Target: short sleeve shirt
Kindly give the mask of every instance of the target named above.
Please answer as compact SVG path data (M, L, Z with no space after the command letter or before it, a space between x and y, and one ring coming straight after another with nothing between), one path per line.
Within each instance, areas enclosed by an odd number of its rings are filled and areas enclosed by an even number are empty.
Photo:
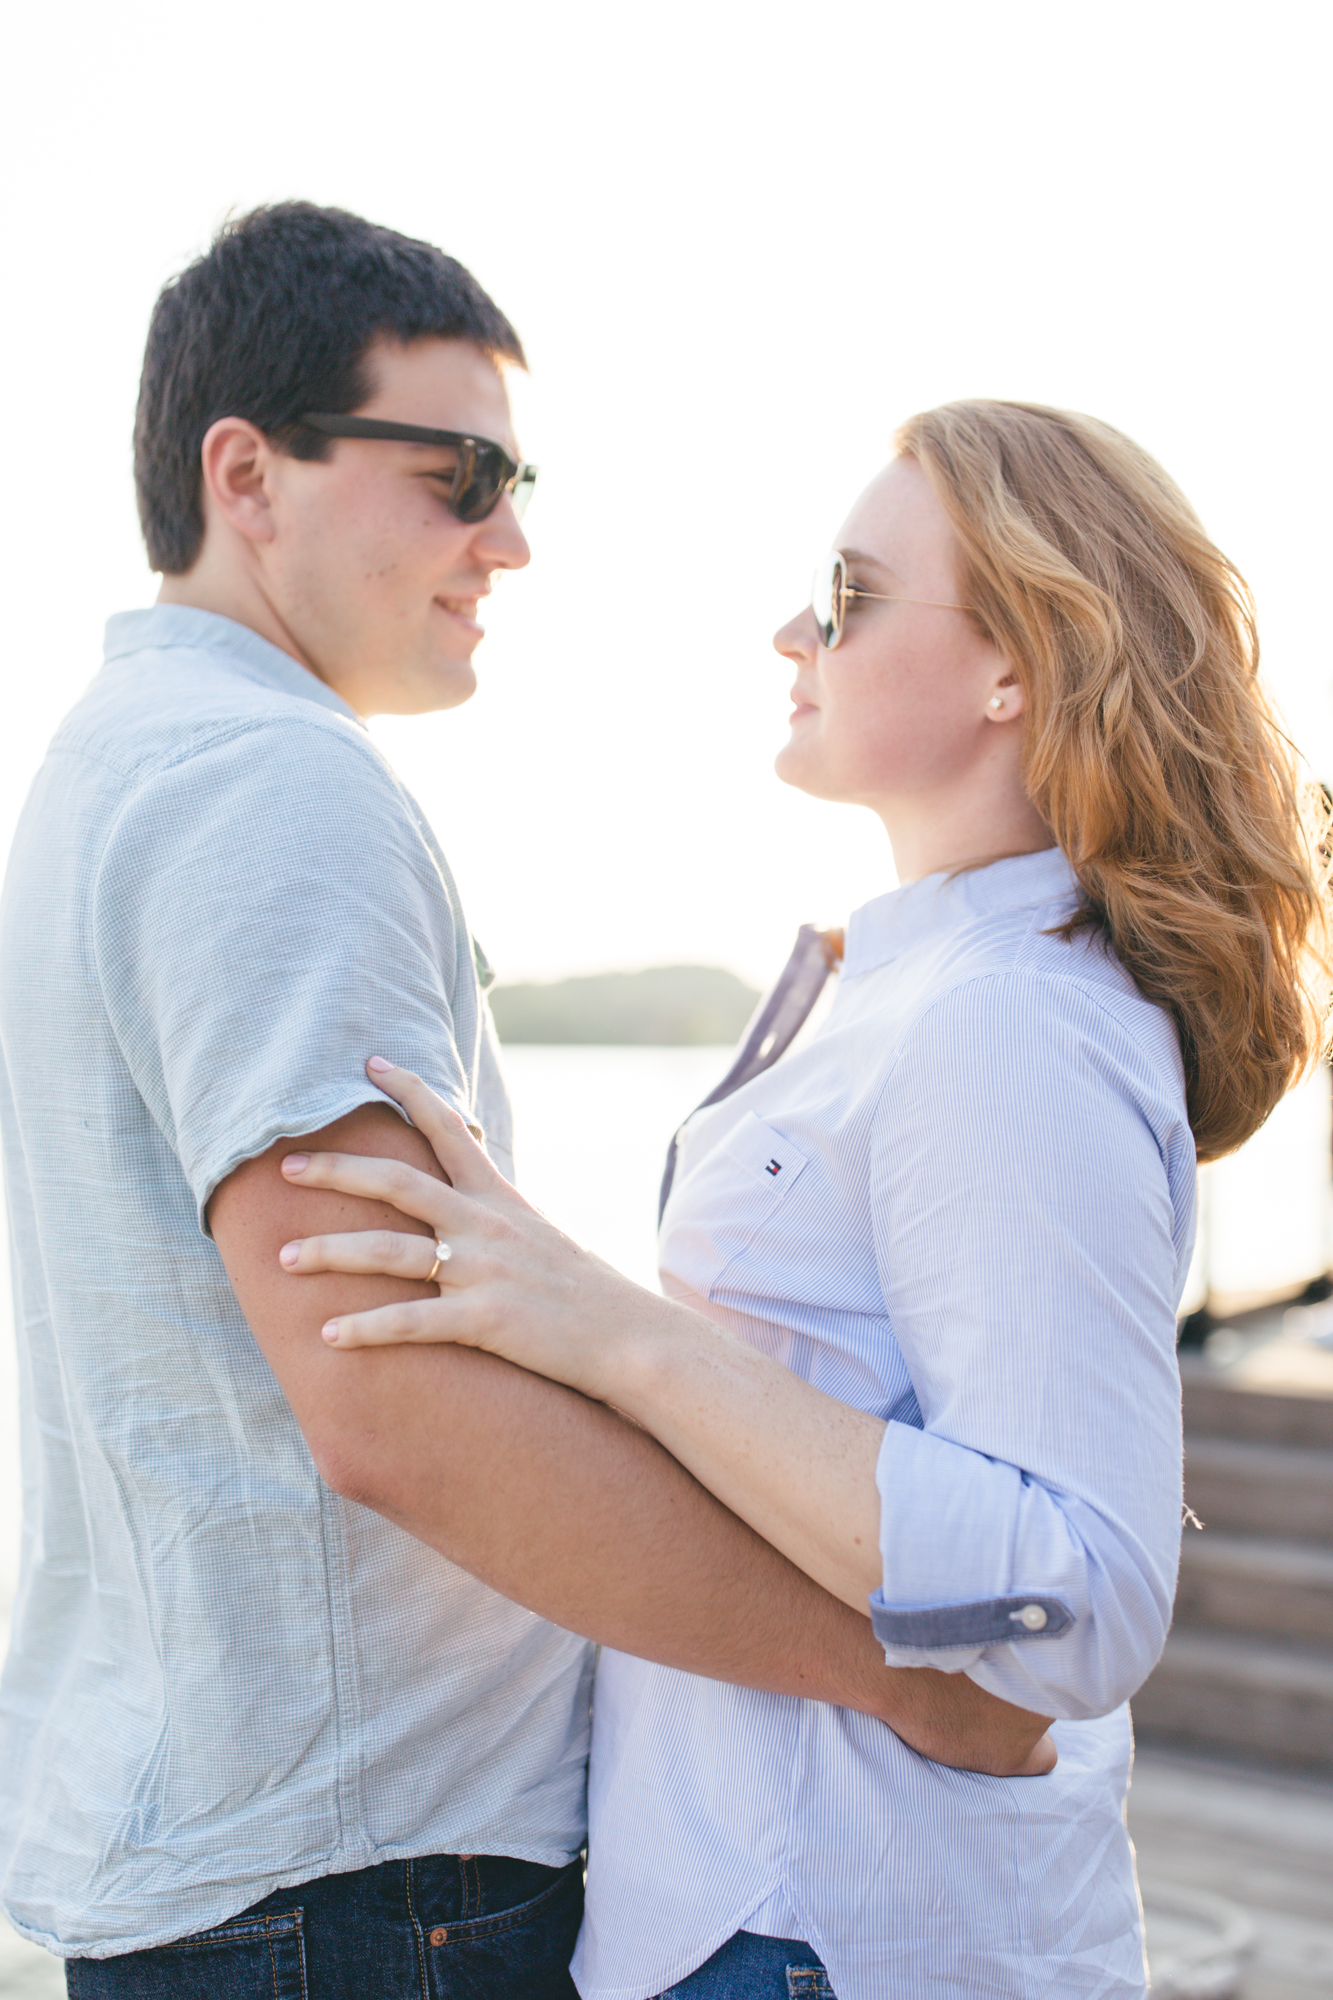
M243 1161L378 1098L362 1067L374 1051L416 1069L482 1132L497 1165L512 1173L509 1114L467 927L447 864L422 814L346 704L296 662L234 622L181 607L113 618L104 669L56 735L19 824L0 914L0 1096L21 1367L26 1536L11 1646L0 1695L0 1867L10 1919L51 1949L97 1956L154 1945L221 1921L280 1886L410 1855L464 1850L562 1864L583 1840L589 1648L494 1593L394 1526L324 1488L293 1418L241 1314L203 1220L211 1193Z

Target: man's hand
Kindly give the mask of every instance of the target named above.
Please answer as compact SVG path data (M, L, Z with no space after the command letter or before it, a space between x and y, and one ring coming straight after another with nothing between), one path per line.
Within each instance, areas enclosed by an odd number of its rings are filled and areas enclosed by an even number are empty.
M284 1140L228 1177L210 1203L209 1222L239 1303L295 1414L323 1479L344 1497L373 1508L508 1597L567 1629L633 1654L723 1681L831 1702L880 1717L915 1750L938 1761L1002 1776L1053 1767L1046 1720L996 1699L959 1675L887 1667L866 1617L833 1599L722 1506L650 1437L604 1406L475 1349L397 1346L338 1353L323 1342L319 1329L331 1315L434 1294L434 1287L401 1279L328 1273L294 1280L277 1261L281 1246L302 1235L405 1227L398 1212L366 1199L293 1187L279 1169L296 1141ZM394 1157L439 1176L428 1142L387 1106L367 1105L319 1133L299 1136L302 1148Z

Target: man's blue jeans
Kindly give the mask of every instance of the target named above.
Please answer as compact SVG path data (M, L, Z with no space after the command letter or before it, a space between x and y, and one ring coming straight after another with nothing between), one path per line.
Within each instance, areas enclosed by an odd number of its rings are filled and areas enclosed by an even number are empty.
M837 2000L820 1959L807 1944L742 1932L737 1933L690 1976L658 1996L658 2000Z
M578 2000L568 1969L583 1910L583 1863L578 1858L564 1870L493 1856L432 1856L323 1878L275 1893L225 1924L166 1946L106 1959L66 1961L67 1989L73 2000Z

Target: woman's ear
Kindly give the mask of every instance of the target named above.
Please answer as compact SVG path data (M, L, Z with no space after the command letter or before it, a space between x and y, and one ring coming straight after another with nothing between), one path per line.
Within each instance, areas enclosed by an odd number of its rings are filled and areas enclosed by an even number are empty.
M999 723L1010 722L1022 716L1026 708L1026 694L1014 673L1008 673L993 685L986 704L986 715L988 720Z
M273 448L261 430L245 419L230 417L217 420L206 433L201 448L201 466L206 508L250 543L269 542L274 536L274 519L265 479Z

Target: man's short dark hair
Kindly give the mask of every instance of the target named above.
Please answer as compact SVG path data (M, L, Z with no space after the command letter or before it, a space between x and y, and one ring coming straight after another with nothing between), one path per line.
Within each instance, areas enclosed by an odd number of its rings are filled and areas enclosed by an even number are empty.
M367 350L382 335L406 342L425 337L465 338L495 357L524 365L523 349L512 326L464 266L434 247L340 210L291 201L259 208L224 225L208 251L165 287L156 303L147 340L135 426L135 479L141 523L152 568L171 575L187 571L198 557L203 535L200 452L207 429L222 416L245 417L290 455L312 460L325 456L331 441L296 421L304 411L349 414L374 393L366 365Z

